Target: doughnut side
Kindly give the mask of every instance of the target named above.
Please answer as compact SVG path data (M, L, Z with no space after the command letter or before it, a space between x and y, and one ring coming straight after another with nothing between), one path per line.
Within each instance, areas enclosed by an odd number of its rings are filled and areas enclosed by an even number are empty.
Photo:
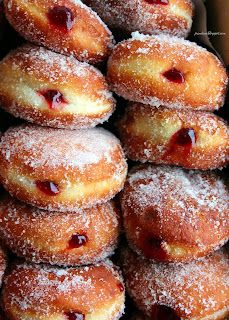
M0 286L1 288L3 276L5 272L7 262L6 259L6 254L1 245L0 248ZM0 315L1 317L1 313Z
M171 264L149 263L148 260L136 255L127 248L123 253L123 271L128 292L140 309L151 319L156 320L159 315L164 315L166 319L186 320L193 319L203 320L208 319L222 320L227 318L229 314L228 303L228 288L227 284L228 274L228 259L223 252L218 252L211 256L197 260L193 262L185 264Z
M142 103L157 107L163 106L171 108L199 110L207 110L212 111L220 108L224 103L228 79L226 71L219 60L211 53L191 42L175 37L169 37L164 35L156 36L145 36L135 32L132 39L121 42L117 45L109 59L108 64L108 79L111 89L119 95L128 100Z
M79 207L88 208L96 204L103 203L114 197L122 188L126 177L127 170L127 166L123 152L118 139L106 130L99 128L84 130L78 130L72 131L68 130L44 128L35 126L20 126L8 130L2 137L0 145L0 164L1 170L0 179L4 187L9 191L11 195L25 202L46 210L55 211L77 211Z
M26 39L31 42L48 48L54 51L67 55L73 55L79 60L89 62L93 64L103 61L109 56L113 43L113 36L106 26L98 16L98 15L80 1L78 0L28 0L4 0L6 17L13 27Z
M162 107L156 108L137 103L129 103L124 115L117 125L120 137L128 158L137 161L176 165L191 169L209 169L222 168L228 164L229 154L229 136L228 127L226 123L216 115L201 111L179 110Z
M1 238L4 242L17 256L24 257L27 261L37 263L45 263L68 266L91 264L103 260L112 254L117 245L120 227L118 209L112 201L105 204L88 209L80 210L76 213L64 213L43 211L19 202L9 197L7 197L0 202L0 230Z
M63 269L46 266L32 265L16 265L8 276L6 277L3 290L4 309L10 319L30 319L49 320L83 319L88 320L97 319L106 320L119 319L123 313L124 303L124 288L122 278L110 262L105 262L92 266L77 268L71 268Z
M3 108L15 116L43 126L74 129L92 127L107 120L114 110L115 102L109 90L104 77L97 69L85 63L82 63L71 57L67 57L32 45L26 45L10 53L0 64L0 103Z
M161 33L179 36L180 37L186 37L190 31L192 23L193 7L192 2L188 0L170 0L167 5L154 4L143 0L130 0L124 2L120 0L85 0L84 3L88 5L100 15L100 16L107 24L110 28L129 34L132 32L137 31L147 34L161 34Z
M143 165L138 167L133 168L129 175L121 196L121 204L127 240L134 251L150 259L167 262L181 262L190 261L204 256L217 249L227 242L229 238L227 213L228 211L228 192L226 182L219 176L211 172L185 171L178 168Z

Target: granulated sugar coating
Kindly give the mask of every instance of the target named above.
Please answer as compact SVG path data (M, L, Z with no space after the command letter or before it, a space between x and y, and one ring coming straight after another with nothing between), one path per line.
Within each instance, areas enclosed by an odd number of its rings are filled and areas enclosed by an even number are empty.
M67 55L72 55L81 61L89 62L94 64L103 61L108 57L113 46L113 36L106 26L95 12L78 0L68 0L64 1L60 0L19 0L5 0L5 12L9 21L15 29L26 39L31 42L48 48L54 51ZM63 18L68 19L71 14L71 21L72 25L70 29L60 28L64 23ZM50 10L56 10L55 17L55 24L50 18ZM58 12L59 7L63 9ZM62 14L65 9L66 13Z
M1 172L1 181L9 192L21 200L42 208L47 210L68 211L77 211L78 206L87 207L109 200L122 188L125 179L127 167L125 159L118 139L109 132L101 128L74 131L58 129L53 129L29 125L24 125L7 130L3 137L0 144Z
M122 278L118 272L110 261L105 261L98 264L77 268L66 268L64 269L42 265L24 264L14 266L11 271L5 279L3 291L4 309L10 316L18 319L23 317L43 319L64 318L66 314L74 313L87 317L93 317L93 319L118 319L121 315L124 308L124 290Z
M0 103L7 112L9 112L15 116L40 125L59 128L75 129L92 127L107 120L113 112L115 104L112 94L108 89L108 85L104 77L100 71L86 63L80 62L74 58L61 55L46 49L32 45L25 45L9 53L0 64Z
M187 171L174 167L143 165L132 169L130 173L122 193L121 201L122 209L124 216L124 223L127 237L131 246L138 252L150 258L156 259L160 261L188 261L207 254L223 245L229 239L228 212L228 204L229 196L227 187L225 183L217 174L209 172L191 171Z
M91 264L103 260L112 254L117 245L120 228L119 219L119 213L114 203L110 202L87 209L81 209L77 212L71 213L51 212L37 209L37 208L24 204L12 198L8 197L0 202L0 229L1 237L10 249L16 254L24 258L29 262L31 261L37 263L41 262L51 264L69 266Z
M137 32L132 35L132 38L124 41L118 44L113 51L108 62L108 79L111 89L119 95L128 100L139 102L157 107L163 106L180 109L205 110L215 110L220 108L224 102L228 80L227 73L219 59L211 53L196 44L192 42L175 37L164 35L152 36L144 35ZM180 83L175 82L164 76L168 73L174 72L175 69L177 73L181 73L184 80Z
M225 319L229 312L228 304L229 286L228 259L223 252L219 252L215 253L211 256L197 260L193 262L184 264L170 264L150 262L148 260L134 254L129 249L125 249L122 255L124 277L126 282L127 290L139 308L149 317L153 314L154 305L161 306L167 306L181 319L205 319L209 316L209 319Z
M182 37L186 37L191 29L192 21L192 12L193 6L191 0L171 0L166 3L166 1L162 1L162 3L155 4L154 1L136 0L131 0L125 1L117 0L113 1L109 0L85 0L84 2L97 12L110 28L116 29L120 32L129 33L137 31L147 34L160 34L162 33Z

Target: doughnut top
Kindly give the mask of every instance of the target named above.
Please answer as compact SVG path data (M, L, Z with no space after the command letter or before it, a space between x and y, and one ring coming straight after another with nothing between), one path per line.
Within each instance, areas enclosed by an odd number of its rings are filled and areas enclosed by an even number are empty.
M45 169L47 167L51 170L55 170L59 168L67 169L76 169L82 173L88 166L92 166L98 163L102 160L109 164L112 160L111 155L119 146L119 140L109 132L101 128L95 128L87 130L75 130L75 131L60 129L52 129L43 127L28 125L24 125L12 128L8 130L2 138L1 143L1 150L2 156L8 163L16 160L34 170L41 168Z
M141 301L144 305L150 315L152 306L155 304L165 305L174 309L179 316L185 319L199 319L206 315L213 310L217 311L222 306L226 307L229 292L227 284L229 279L228 264L228 258L223 252L219 251L210 256L188 263L181 264L175 263L170 264L150 262L148 260L134 254L127 248L123 253L122 259L124 268L124 275L127 281L127 289L135 301Z
M169 241L179 240L203 246L212 241L211 234L203 234L203 230L214 230L214 237L217 244L218 238L222 240L222 234L228 235L228 207L229 195L226 185L222 179L214 173L195 171L188 171L175 167L159 166L143 165L132 169L127 180L122 196L122 204L124 213L128 218L128 215L135 215L143 223L147 225L149 232L156 222L158 236Z
M68 84L69 82L73 82L73 79L81 78L85 78L91 75L92 79L99 76L102 78L103 76L99 70L85 62L81 62L71 56L67 56L53 52L44 48L29 44L26 44L21 47L13 51L4 59L2 63L12 63L15 70L24 70L28 74L37 78L41 80L48 80L52 84ZM88 80L85 84L85 87L89 85Z
M190 30L192 23L192 12L193 6L191 0L162 0L164 1L130 0L124 1L118 0L102 0L85 0L85 3L91 6L94 10L98 12L99 14L110 27L115 28L119 28L123 31L131 32L137 30L144 33L151 34L159 34L163 33L182 37L186 37Z
M78 312L84 314L91 313L102 306L121 294L120 286L122 285L122 279L119 273L114 270L114 266L110 261L106 260L105 261L94 265L77 268L65 268L65 269L43 265L25 264L16 265L11 273L5 280L5 304L6 310L12 304L18 309L22 311L34 312L38 315L50 315L56 312L63 312L63 314L70 312Z
M94 11L79 0L5 0L6 15L9 21L12 25L22 36L30 42L49 48L53 51L59 52L63 54L77 57L81 61L85 61L95 63L102 61L108 56L109 52L113 46L114 42L112 34L106 25Z

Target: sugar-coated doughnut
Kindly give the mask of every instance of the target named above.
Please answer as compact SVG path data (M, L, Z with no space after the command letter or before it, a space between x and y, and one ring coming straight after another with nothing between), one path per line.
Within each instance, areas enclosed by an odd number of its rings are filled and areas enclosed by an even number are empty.
M4 0L6 17L11 24L24 38L33 43L44 46L54 51L68 55L72 55L81 61L89 62L93 64L102 61L108 57L113 46L113 36L106 26L95 12L85 5L79 0Z
M108 79L112 90L125 99L151 105L156 107L163 106L180 109L185 108L196 110L213 110L218 109L223 105L228 81L227 73L219 59L205 49L192 42L175 37L165 35L151 36L142 35L136 32L131 39L122 42L117 45L109 59L108 64Z
M19 264L14 267L9 275L5 278L3 290L3 303L5 311L10 320L19 320L23 319L38 320L97 320L108 320L119 319L123 313L125 296L125 292L123 282L119 273L110 261L106 261L99 264L77 268L68 268L64 269L48 266L23 264Z
M55 53L46 49L31 45L25 45L12 52L0 62L0 103L4 109L15 116L40 125L45 126L61 128L69 128L73 129L91 127L103 122L108 119L114 108L115 103L104 77L98 70L86 63L80 62L74 58Z
M121 199L122 210L124 217L124 224L127 238L130 245L134 250L148 258L154 259L160 261L188 261L205 255L223 245L229 238L228 206L229 198L228 190L226 184L217 174L209 172L191 171L186 171L176 167L143 165L133 168L130 172L123 191Z
M159 34L163 33L183 37L187 36L191 28L192 23L193 7L191 0L130 0L126 1L116 0L85 0L83 1L98 13L103 20L110 27L120 32L129 33L136 31L139 31L146 34Z
M6 254L4 250L1 245L0 243L0 286L1 288L3 276L6 268Z
M113 197L122 189L126 176L127 166L119 140L111 133L101 128L97 128L85 130L77 130L73 131L69 130L48 128L30 125L23 125L11 128L3 134L0 144L0 181L11 195L23 201L43 209L54 211L77 211L79 206L84 207L90 207L96 204L105 202Z
M228 268L228 258L225 253L219 251L210 256L191 262L184 264L170 264L150 262L142 257L138 256L128 249L125 249L122 255L124 278L126 282L126 287L128 292L139 308L152 320L204 320L209 319L219 320L226 319L229 314L229 309L228 300L229 292L228 279L229 275Z
M115 203L110 202L93 207L89 209L80 209L75 213L66 213L44 211L22 203L10 197L7 197L0 202L0 238L14 253L30 262L40 263L40 262L58 265L84 265L94 263L102 260L111 255L116 247L120 229L119 220L119 213Z
M145 105L138 103L130 103L118 124L119 134L125 150L129 158L136 161L147 162L151 162L159 164L169 164L182 166L186 168L197 169L211 169L220 168L227 165L229 157L229 130L224 120L211 113L201 111L183 110L174 109L163 107L158 108Z

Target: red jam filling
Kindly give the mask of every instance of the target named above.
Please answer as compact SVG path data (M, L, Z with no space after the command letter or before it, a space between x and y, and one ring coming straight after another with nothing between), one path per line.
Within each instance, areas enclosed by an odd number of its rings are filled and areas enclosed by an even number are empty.
M192 149L195 145L197 140L197 137L195 132L194 129L190 128L182 128L173 135L170 140L169 144L169 148L166 154L167 155L176 151L177 147L182 147L184 155L186 156L190 153Z
M50 24L62 31L66 33L70 31L72 29L74 22L74 16L72 10L64 6L56 6L48 10L47 16L49 20Z
M168 80L175 83L180 84L185 82L185 78L183 73L175 68L174 68L172 69L171 69L163 73L163 76Z
M86 234L73 234L70 240L69 241L69 249L73 249L83 247L81 246L85 246L88 241L88 236L87 238Z
M160 239L152 237L148 237L147 239L146 237L143 243L143 252L146 257L149 258L160 260L162 260L162 261L166 259L166 253L162 245L163 241Z
M67 319L68 320L83 320L85 319L85 315L81 313L75 312L66 312L65 315Z
M152 309L151 318L153 320L180 320L180 317L178 317L173 309L164 305L155 304Z
M49 196L55 196L60 192L59 188L57 184L51 181L36 181L36 187L42 192Z
M47 103L50 109L57 109L61 107L59 106L62 106L67 103L63 95L60 91L56 90L42 90L44 91L39 91L39 94L43 96Z
M174 134L174 137L175 141L174 141L177 145L184 146L188 146L193 147L196 143L196 136L195 131L191 128L183 128Z
M146 0L144 1L150 4L155 4L164 5L168 5L169 4L169 0Z
M124 292L125 289L123 284L120 282L117 284L118 289L119 287L120 292Z

